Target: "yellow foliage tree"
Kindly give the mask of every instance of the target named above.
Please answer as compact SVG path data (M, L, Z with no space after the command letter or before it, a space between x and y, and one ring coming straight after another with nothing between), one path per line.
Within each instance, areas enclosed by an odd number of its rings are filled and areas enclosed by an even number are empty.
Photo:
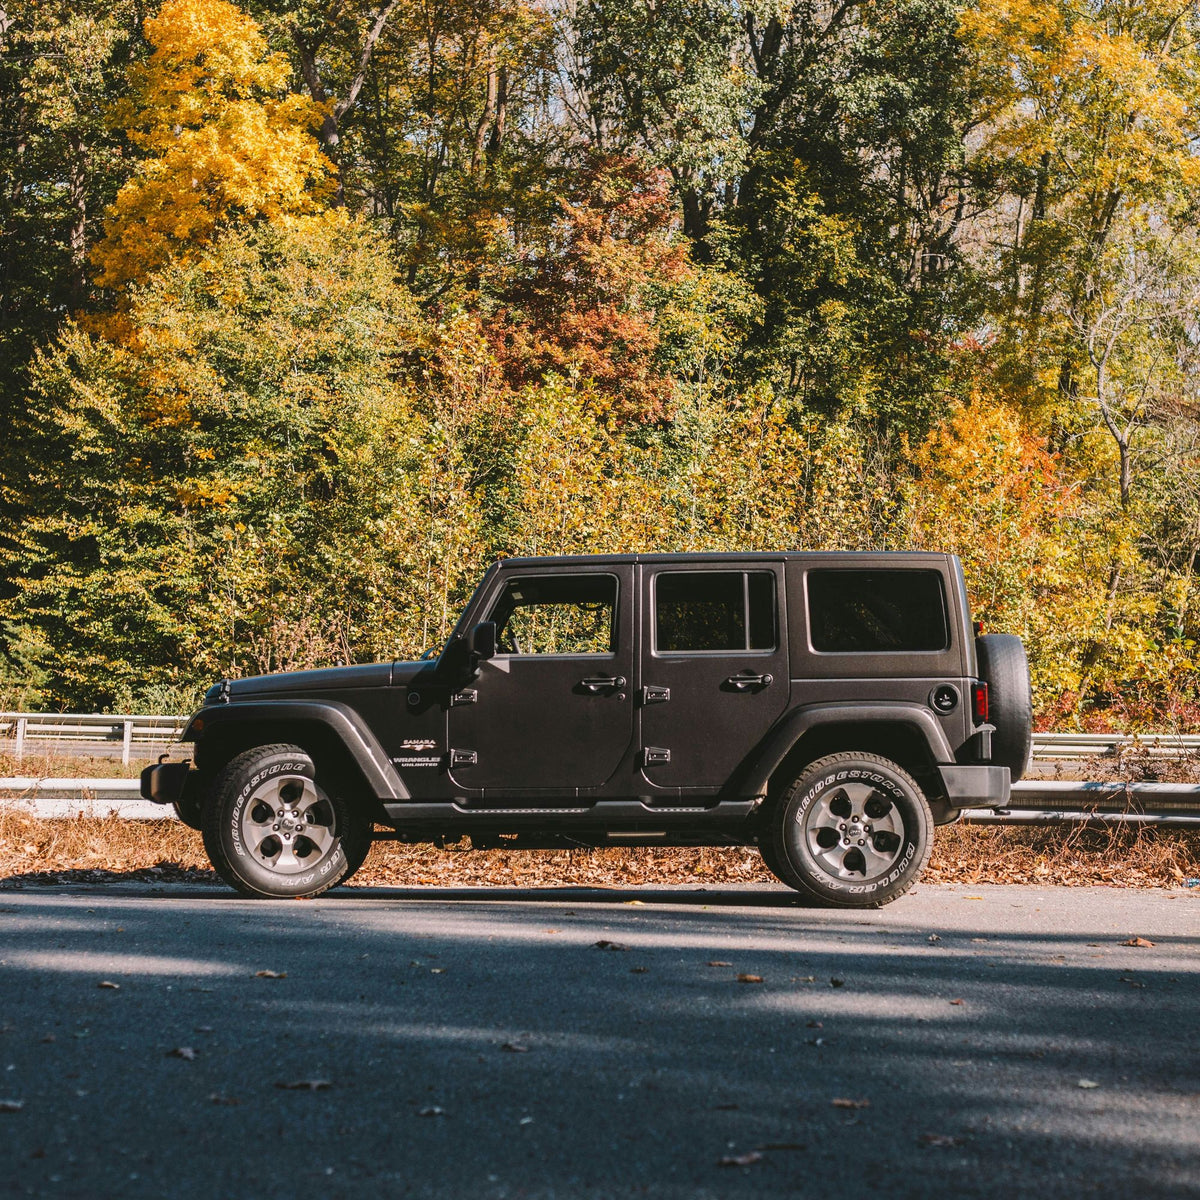
M116 107L114 117L145 156L109 211L104 236L91 253L101 286L120 287L140 280L172 259L192 257L224 227L239 221L276 220L317 210L328 187L332 167L320 150L313 131L325 114L320 104L286 90L289 67L283 54L269 55L262 32L253 18L225 0L167 0L157 15L144 21L145 34L153 49L147 62L129 68L131 96Z

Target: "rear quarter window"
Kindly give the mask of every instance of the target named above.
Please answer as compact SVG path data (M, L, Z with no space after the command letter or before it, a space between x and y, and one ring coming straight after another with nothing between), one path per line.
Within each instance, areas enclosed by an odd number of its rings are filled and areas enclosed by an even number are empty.
M808 572L806 582L811 648L818 653L890 653L933 652L946 650L950 645L946 598L941 573L931 570L816 570Z

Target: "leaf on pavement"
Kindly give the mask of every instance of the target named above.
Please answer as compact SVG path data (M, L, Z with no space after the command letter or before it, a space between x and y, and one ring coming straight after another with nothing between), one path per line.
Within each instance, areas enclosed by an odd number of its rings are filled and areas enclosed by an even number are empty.
M319 1079L312 1080L278 1081L274 1085L277 1089L304 1091L317 1091L330 1089L332 1085L329 1080Z
M1146 948L1155 947L1154 942L1140 936L1136 936L1119 943L1123 946Z
M612 951L627 951L631 948L624 944L604 939L602 939L594 943L595 948Z
M422 1108L418 1111L418 1115L424 1117L437 1117L446 1115L446 1111L442 1106L433 1105Z
M710 967L731 967L733 963L722 960L711 960L706 964Z
M236 1098L219 1093L214 1093L209 1096L210 1102L218 1105L227 1106L236 1106L241 1102Z
M721 1167L742 1167L754 1164L763 1160L763 1154L758 1151L750 1151L743 1154L721 1157L716 1164Z
M120 990L120 985L115 982L107 980L102 980L96 985L100 989Z
M649 968L644 966L635 966L630 969L630 973L639 974L648 973Z
M1088 1079L1079 1079L1077 1086L1082 1089L1095 1089L1101 1086L1099 1082Z
M834 1098L831 1102L833 1107L841 1109L864 1109L870 1107L870 1099L839 1098Z
M936 1133L924 1133L918 1139L919 1144L931 1147L943 1148L962 1144L965 1139L953 1135Z
M178 1047L168 1052L168 1056L176 1057L188 1061L193 1061L197 1057L197 1053L194 1048L188 1047Z
M287 972L276 972L272 970L260 970L255 973L255 978L282 979L287 977Z
M735 976L738 983L761 983L764 981L762 976L756 974L742 973Z
M961 1006L965 1004L965 1001L961 998L957 998L949 1001L949 1004L957 1006Z
M22 1110L25 1102L23 1100L7 1099L0 1099L0 1113L14 1113Z
M927 941L932 944L936 944L942 940L940 936L935 933L928 936Z
M831 977L830 981L830 985L836 988L844 986L845 980L839 977Z
M527 1053L530 1048L528 1045L517 1042L506 1042L501 1045L500 1050L513 1053Z

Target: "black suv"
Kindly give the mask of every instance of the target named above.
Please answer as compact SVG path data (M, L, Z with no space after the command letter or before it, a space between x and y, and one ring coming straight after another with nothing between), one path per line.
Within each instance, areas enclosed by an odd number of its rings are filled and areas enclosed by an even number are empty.
M1019 638L975 635L959 560L943 553L761 553L503 559L486 573L439 656L424 659L225 680L212 687L182 736L194 744L194 761L161 762L142 773L142 793L202 831L214 868L236 890L253 897L313 896L353 875L376 836L442 845L469 835L473 847L560 848L612 845L757 845L769 869L785 883L819 902L858 907L885 904L911 887L929 858L933 826L955 820L961 808L1004 805L1029 756L1031 722L1028 670Z

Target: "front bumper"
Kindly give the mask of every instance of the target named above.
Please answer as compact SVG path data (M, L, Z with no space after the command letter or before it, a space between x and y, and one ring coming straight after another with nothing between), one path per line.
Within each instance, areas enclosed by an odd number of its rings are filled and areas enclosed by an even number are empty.
M1005 806L1009 801L1011 790L1011 774L1008 767L991 765L974 765L946 764L938 767L949 805L954 809L971 808L996 808Z
M140 791L143 798L157 804L167 805L181 802L194 773L190 760L180 762L160 762L143 769L140 778Z

